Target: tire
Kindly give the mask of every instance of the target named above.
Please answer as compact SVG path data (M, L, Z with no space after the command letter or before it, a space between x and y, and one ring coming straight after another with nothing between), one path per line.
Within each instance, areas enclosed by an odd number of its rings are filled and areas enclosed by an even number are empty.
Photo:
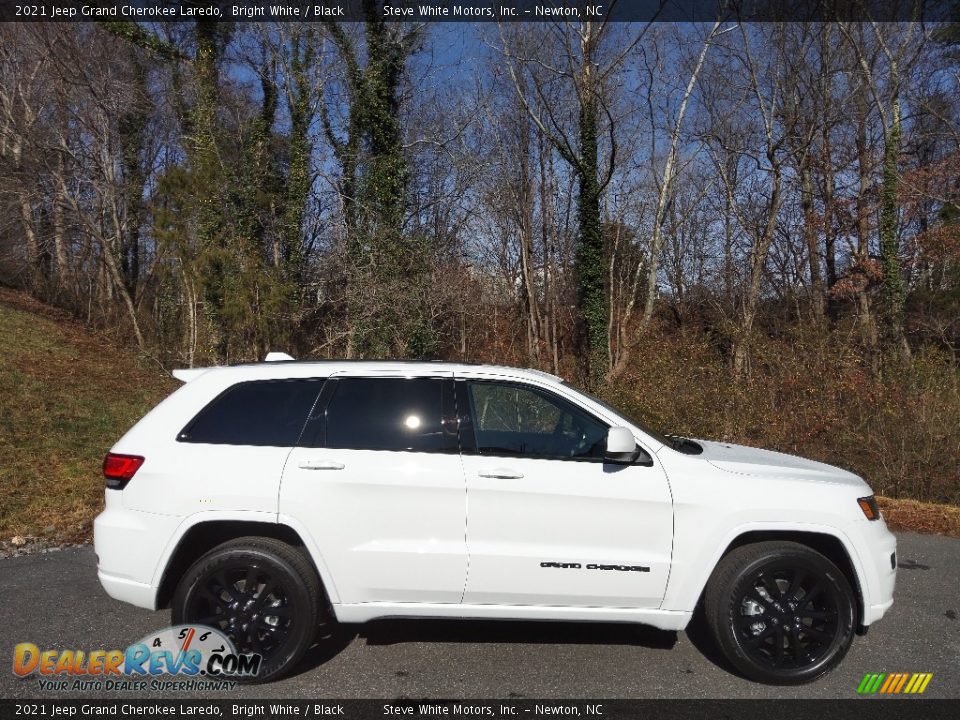
M249 683L260 683L275 680L292 670L313 643L318 627L331 619L320 580L307 558L294 547L273 538L242 537L217 546L197 560L180 579L171 603L173 624L201 624L219 629L232 640L238 652L259 652L263 656L257 676L234 678ZM253 594L246 591L249 576L254 578Z
M856 598L846 577L830 560L806 546L792 542L763 542L736 548L721 560L707 585L704 603L705 616L715 641L729 662L747 678L767 684L794 685L811 682L828 673L840 663L851 645L856 625Z

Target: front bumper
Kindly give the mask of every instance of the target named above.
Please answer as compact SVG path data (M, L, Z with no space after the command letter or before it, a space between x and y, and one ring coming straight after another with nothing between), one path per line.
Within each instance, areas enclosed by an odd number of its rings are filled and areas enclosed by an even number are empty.
M862 590L864 601L861 625L868 626L881 619L892 605L896 579L896 538L887 528L882 518L876 521L857 522L858 536L857 546L863 567Z

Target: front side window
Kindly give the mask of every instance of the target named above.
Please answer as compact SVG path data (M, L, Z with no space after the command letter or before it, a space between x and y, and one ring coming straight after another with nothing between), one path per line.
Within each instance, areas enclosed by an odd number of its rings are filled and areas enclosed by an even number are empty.
M678 449L677 440L684 440L675 436L668 436L658 430L651 427L645 422L589 393L582 389L576 387L567 382L562 383L572 390L604 408L617 417L623 418L627 423L632 424L639 428L645 433L664 445Z
M604 458L608 426L566 400L539 388L511 383L473 381L467 385L477 452L483 455L527 456L556 459L577 459Z
M370 450L436 452L458 452L456 425L444 424L445 404L452 405L451 400L445 400L449 389L445 387L448 381L438 378L338 378L325 412L323 446L331 448ZM455 414L451 406L446 414L455 418Z
M210 402L178 435L177 440L183 442L214 444L289 447L296 444L323 383L323 379L295 379L244 382L233 385Z

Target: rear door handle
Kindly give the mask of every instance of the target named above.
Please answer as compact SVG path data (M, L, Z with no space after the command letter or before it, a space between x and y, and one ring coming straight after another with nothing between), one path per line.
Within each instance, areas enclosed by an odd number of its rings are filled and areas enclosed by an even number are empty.
M345 467L344 463L330 460L304 460L299 463L299 468L307 470L341 470Z
M523 478L523 473L507 469L493 469L488 471L482 471L478 473L479 477L499 479L518 479Z

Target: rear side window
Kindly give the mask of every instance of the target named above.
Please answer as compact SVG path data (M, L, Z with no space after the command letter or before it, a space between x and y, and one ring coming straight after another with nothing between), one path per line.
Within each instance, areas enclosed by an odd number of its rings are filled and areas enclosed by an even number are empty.
M184 442L215 444L290 447L295 445L323 384L323 379L295 379L286 380L255 381L239 383L229 388L212 401L182 430L177 439Z
M325 413L323 446L331 448L374 450L432 452L457 452L456 418L449 381L438 378L340 378L335 381L335 387Z

